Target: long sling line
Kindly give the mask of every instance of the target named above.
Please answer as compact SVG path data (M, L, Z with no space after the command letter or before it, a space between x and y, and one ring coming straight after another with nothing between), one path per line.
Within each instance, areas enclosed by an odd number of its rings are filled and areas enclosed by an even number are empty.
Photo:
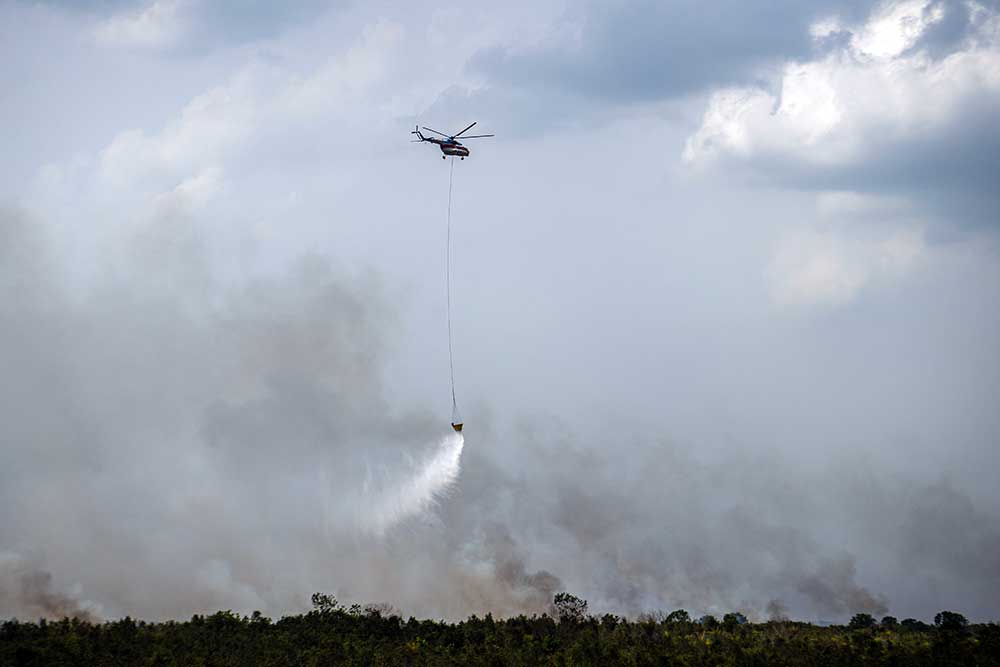
M461 431L462 423L458 413L455 387L453 353L452 334L451 301L450 257L451 253L451 214L454 166L455 159L451 157L450 162L447 219L446 267L447 322L448 326L448 344L451 390L453 405L453 418L452 425L457 431Z

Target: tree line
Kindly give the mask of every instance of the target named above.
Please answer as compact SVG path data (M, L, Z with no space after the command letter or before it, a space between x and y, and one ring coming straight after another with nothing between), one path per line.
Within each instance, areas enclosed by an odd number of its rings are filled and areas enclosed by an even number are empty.
M847 625L821 626L783 619L754 623L738 612L694 619L684 610L647 615L631 620L611 614L589 615L586 601L567 593L556 594L550 614L495 619L490 615L452 622L403 618L388 605L342 606L333 596L317 593L312 597L313 611L273 620L256 611L248 616L226 611L192 617L189 621L146 622L129 618L99 623L78 619L23 621L11 619L0 624L0 665L231 666L254 665L532 665L748 665L1000 665L1000 624L971 624L959 612L941 611L931 623L888 616L878 620L868 614L856 614Z

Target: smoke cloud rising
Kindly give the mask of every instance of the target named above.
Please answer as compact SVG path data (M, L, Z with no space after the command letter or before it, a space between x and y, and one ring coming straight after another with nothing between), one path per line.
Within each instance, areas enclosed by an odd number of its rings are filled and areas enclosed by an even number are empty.
M683 607L697 613L739 610L755 617L786 615L836 620L858 611L928 615L957 596L971 615L989 614L1000 596L998 517L946 480L931 483L878 471L876 461L802 462L769 448L726 447L709 455L655 433L632 433L625 422L584 430L530 415L498 420L478 408L466 448L428 401L402 406L387 399L384 364L402 335L390 298L377 276L344 272L319 255L304 256L290 266L252 279L225 281L214 274L208 252L183 216L156 217L95 257L95 277L72 281L42 222L8 209L0 214L0 355L4 369L0 448L0 615L175 618L222 608L279 615L305 609L312 591L332 592L345 602L389 603L406 614L453 618L475 613L545 612L555 592L566 589L590 600L591 610L632 614Z

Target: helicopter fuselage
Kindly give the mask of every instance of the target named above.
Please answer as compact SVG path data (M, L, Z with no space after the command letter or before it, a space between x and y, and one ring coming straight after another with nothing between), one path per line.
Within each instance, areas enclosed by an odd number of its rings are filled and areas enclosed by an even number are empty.
M448 135L433 129L425 127L423 129L438 135L443 138L435 138L424 136L420 131L421 127L417 126L411 134L418 136L417 142L429 142L438 145L443 154L443 158L450 156L459 157L464 160L464 158L470 155L469 149L462 144L457 138L477 124L474 122L460 132L453 135ZM462 139L471 139L493 137L492 133L487 135L468 135Z
M454 143L456 144L440 143L440 148L445 155L459 156L462 157L468 156L470 152L468 148L460 144Z
M447 156L458 156L463 158L469 155L470 153L469 149L460 143L452 141L440 140L432 138L425 138L424 141L426 141L437 144L442 152Z

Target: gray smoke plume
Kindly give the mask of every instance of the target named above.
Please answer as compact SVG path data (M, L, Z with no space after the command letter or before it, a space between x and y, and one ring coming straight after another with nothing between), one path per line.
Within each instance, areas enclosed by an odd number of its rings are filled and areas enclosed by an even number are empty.
M768 602L765 609L766 611L766 617L768 620L779 621L785 621L789 620L787 609L783 602L778 599L773 599Z
M821 563L816 573L802 578L798 584L798 590L807 596L821 613L839 616L853 612L869 612L875 614L884 614L888 609L884 596L874 595L865 588L854 582L856 574L853 559L844 558Z
M0 552L0 608L18 610L33 617L59 618L68 617L95 622L100 620L99 609L95 604L80 599L70 591L56 590L53 585L51 573L34 567L25 559L15 554L7 552Z
M704 456L695 443L673 443L656 434L582 424L571 427L537 417L490 421L487 407L470 409L468 443L448 438L447 415L435 415L424 397L405 405L387 400L385 364L403 332L384 287L375 276L344 272L319 255L246 280L222 280L190 221L172 214L153 219L95 258L95 275L84 282L69 277L40 222L8 210L0 214L0 361L4 369L0 411L0 615L177 618L222 608L279 615L304 610L313 591L333 592L343 601L389 603L406 614L453 618L475 613L547 612L553 594L563 589L589 599L591 611L632 614L683 607L695 614L740 611L754 617L843 618L856 611L924 616L957 601L970 616L991 614L1000 595L996 512L946 482L918 482L849 461L802 462L772 448L735 446ZM461 455L461 475L427 475L428 466L455 466Z

